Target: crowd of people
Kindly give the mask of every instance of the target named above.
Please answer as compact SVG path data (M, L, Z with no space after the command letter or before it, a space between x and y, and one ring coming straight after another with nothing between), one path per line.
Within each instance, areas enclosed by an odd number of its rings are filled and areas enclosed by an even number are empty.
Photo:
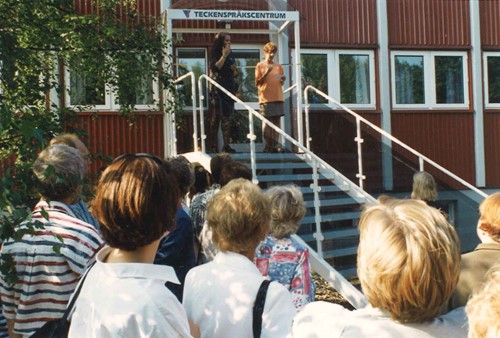
M54 137L33 164L33 172L40 199L33 209L32 216L16 228L18 236L2 243L2 258L11 260L14 271L0 271L0 337L28 337L37 332L47 323L62 317L70 301L74 303L68 337L339 337L500 337L500 193L493 194L481 202L477 233L481 242L472 253L460 255L460 242L456 230L447 220L445 207L437 202L437 186L432 176L425 172L415 173L411 199L396 199L382 195L376 203L364 207L359 223L360 239L357 258L357 273L369 306L351 311L337 304L315 301L316 287L312 275L308 249L293 239L306 213L305 203L300 189L294 185L274 186L264 192L253 182L250 169L230 156L230 119L235 104L226 94L218 93L214 124L222 124L225 151L214 156L208 169L181 156L163 159L148 153L123 154L115 158L101 174L92 199L86 202L82 192L90 160L86 145L74 134L64 134ZM265 59L256 66L256 77L261 113L278 127L283 111L283 69L274 60L276 45L269 43L264 46ZM216 39L211 67L221 85L234 94L234 80L239 74L232 56L229 35L221 33ZM265 152L282 152L274 129L264 125Z
M443 213L415 195L410 199L394 199L384 195L375 204L366 206L359 221L358 276L369 306L352 311L336 304L315 301L315 285L312 276L308 250L292 239L306 212L301 191L295 186L274 186L264 192L254 183L249 169L224 152L213 157L208 171L179 156L164 160L148 153L124 154L114 159L101 175L89 208L81 194L88 166L88 150L76 135L57 135L40 154L32 166L40 198L30 219L19 225L20 238L7 240L2 246L2 255L10 255L15 268L15 278L1 271L0 290L6 327L10 337L28 337L48 322L62 317L68 303L78 285L68 336L74 337L445 337L497 337L500 333L499 309L500 243L500 193L492 194L481 203L477 232L481 242L473 252L461 256L458 235ZM203 182L195 185L197 176Z

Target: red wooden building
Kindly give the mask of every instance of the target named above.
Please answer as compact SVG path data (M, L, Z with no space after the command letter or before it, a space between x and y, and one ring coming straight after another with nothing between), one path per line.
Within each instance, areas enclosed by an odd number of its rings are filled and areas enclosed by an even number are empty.
M297 11L299 15L302 83L313 85L472 184L481 187L497 189L500 185L500 172L496 169L500 164L499 134L500 112L500 0L477 1L469 0L274 0L170 0L138 0L137 4L143 12L159 17L170 9L265 11ZM242 96L248 102L256 102L256 94L251 84L252 65L261 58L263 44L273 38L268 34L243 33L271 27L273 21L215 20L178 20L172 23L173 36L179 41L173 46L174 71L180 74L190 69L197 74L206 72L215 30L227 30L232 34L233 48L244 74L240 84ZM112 155L127 151L146 151L168 155L164 139L168 137L163 116L149 109L140 114L136 125L130 126L116 114L111 98L96 108L98 119L91 113L80 113L80 121L89 133L90 149ZM311 149L328 162L350 171L350 164L346 160L354 150L352 123L341 110L334 109L318 96L310 95L310 108ZM190 108L187 108L182 124L177 131L177 153L193 150L193 131ZM286 66L290 86L295 82L294 65L299 62L294 59L295 40L293 30L288 30L281 60ZM297 137L297 119L292 100L284 130ZM87 0L74 1L78 8L85 12ZM398 176L399 162L394 164L394 177ZM372 170L380 171L383 164L375 163ZM207 33L198 33L203 28Z

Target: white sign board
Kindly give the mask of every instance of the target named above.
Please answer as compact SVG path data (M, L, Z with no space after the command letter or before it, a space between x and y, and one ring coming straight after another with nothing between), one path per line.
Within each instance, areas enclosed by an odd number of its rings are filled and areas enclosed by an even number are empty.
M254 11L232 10L214 10L192 9L168 9L168 15L169 19L205 20L235 20L258 21L299 21L299 16L298 12L280 11Z

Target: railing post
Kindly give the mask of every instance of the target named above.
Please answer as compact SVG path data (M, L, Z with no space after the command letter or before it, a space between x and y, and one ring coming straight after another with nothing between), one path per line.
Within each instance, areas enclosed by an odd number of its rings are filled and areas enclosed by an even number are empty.
M424 171L424 160L420 155L419 158L419 171Z
M193 72L188 72L190 73L191 81L191 90L192 94L191 96L192 106L193 126L193 150L194 152L198 151L198 142L197 125L196 104L195 98L196 90L195 77Z
M250 157L251 163L252 177L252 181L254 184L258 184L259 182L257 178L256 169L255 145L256 136L254 132L253 113L249 110L248 109L249 123L249 133L247 137L250 141Z
M360 122L361 122L359 118L356 118L357 136L354 140L357 142L358 162L358 174L356 174L356 176L359 180L359 187L364 190L364 181L366 177L363 173L363 164L362 155L363 157L362 150L362 144L364 140L361 135L361 129Z
M314 158L312 161L313 173L312 177L314 182L310 186L314 193L314 201L315 217L316 231L313 236L316 240L317 244L317 253L322 260L324 256L323 251L322 244L324 240L324 235L322 234L321 221L320 206L320 202L319 193L321 189L319 185L318 163Z
M308 97L307 93L309 86L306 86L306 88L304 90L305 113L306 125L306 148L310 150L311 137L310 136L310 129L309 112L309 108Z
M200 123L201 143L201 148L203 153L206 153L206 146L205 142L206 136L205 132L204 117L203 103L204 95L203 96L204 91L202 89L202 81L203 77L199 77L198 82L199 103L200 119Z

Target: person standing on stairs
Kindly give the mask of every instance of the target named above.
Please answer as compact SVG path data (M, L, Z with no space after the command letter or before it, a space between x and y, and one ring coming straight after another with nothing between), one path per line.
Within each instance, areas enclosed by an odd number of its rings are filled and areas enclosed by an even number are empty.
M237 86L235 80L239 75L234 57L232 56L231 43L231 38L229 34L220 31L216 36L212 50L210 66L213 78L224 88L232 94L236 94ZM209 147L216 152L217 148L217 133L220 122L222 131L224 144L222 151L229 153L233 153L236 151L229 145L231 137L232 121L234 113L234 100L214 86L212 86L211 101L213 109L213 113L210 120Z
M282 86L286 78L282 66L273 60L277 51L277 47L274 43L270 42L264 46L263 50L265 55L265 59L257 64L255 70L255 83L258 89L259 102L260 106L260 113L273 124L280 128L280 120L284 113L284 96ZM264 152L275 152L279 153L284 152L283 148L278 145L279 133L265 123L263 123L262 131L265 143Z

